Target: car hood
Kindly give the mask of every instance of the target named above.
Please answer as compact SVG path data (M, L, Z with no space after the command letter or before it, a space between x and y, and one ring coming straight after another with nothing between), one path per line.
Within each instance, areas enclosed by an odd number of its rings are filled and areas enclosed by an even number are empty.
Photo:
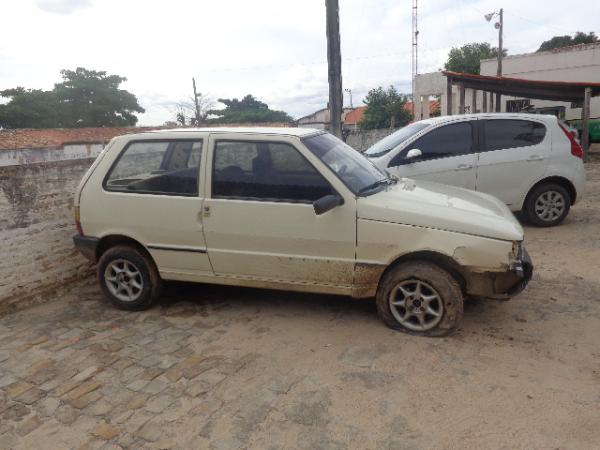
M357 202L358 218L372 220L432 228L504 240L519 241L523 239L523 229L506 205L493 196L461 188L420 180L403 179L380 192L366 197L359 197Z

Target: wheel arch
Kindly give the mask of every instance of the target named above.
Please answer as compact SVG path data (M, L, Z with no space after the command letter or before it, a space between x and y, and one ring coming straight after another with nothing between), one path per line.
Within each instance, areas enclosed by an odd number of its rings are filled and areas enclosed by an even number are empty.
M136 240L128 236L120 234L111 234L104 236L99 240L96 250L96 262L98 262L104 253L110 248L121 245L130 246L137 250L152 261L156 266L156 263L146 247Z
M379 282L380 284L385 275L399 265L411 261L423 261L430 262L437 265L451 274L459 284L463 293L466 292L467 283L465 271L462 266L451 257L445 254L429 250L421 250L412 252L399 256L391 262L381 275Z
M522 204L522 208L524 208L528 201L529 197L534 189L539 186L546 183L554 183L559 185L566 189L569 194L570 198L570 202L571 206L576 203L577 196L577 192L575 187L573 183L565 177L557 175L549 176L537 182L529 188L523 200Z

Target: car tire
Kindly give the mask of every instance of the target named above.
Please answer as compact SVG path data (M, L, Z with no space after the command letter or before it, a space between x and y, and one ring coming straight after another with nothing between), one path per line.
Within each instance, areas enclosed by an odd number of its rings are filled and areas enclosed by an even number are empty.
M388 327L411 334L426 336L445 336L455 332L462 318L464 298L459 283L449 272L435 264L425 261L409 261L392 268L385 274L380 282L376 296L376 303L379 316Z
M160 293L162 282L156 266L150 257L131 246L115 246L103 253L98 263L97 274L100 285L104 295L117 307L124 310L139 311L149 308L155 303Z
M527 197L524 205L523 212L527 219L530 223L539 227L548 227L555 226L562 222L569 212L571 204L571 198L569 192L561 185L554 183L542 183L531 190Z

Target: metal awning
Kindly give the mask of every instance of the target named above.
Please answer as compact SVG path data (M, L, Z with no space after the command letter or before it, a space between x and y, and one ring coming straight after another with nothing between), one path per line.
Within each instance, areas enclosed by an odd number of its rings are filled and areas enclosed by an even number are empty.
M534 80L506 77L489 76L470 74L447 71L443 71L443 73L452 84L458 84L462 85L466 88L497 93L502 95L506 95L547 100L571 102L583 102L586 88L590 88L591 97L600 95L600 83L588 82L576 82L556 81Z
M500 76L488 76L447 71L441 73L446 76L448 93L447 98L447 109L451 115L452 107L452 97L451 93L452 85L458 85L460 90L459 111L464 112L465 89L494 93L497 94L496 111L500 111L499 95L503 95L545 100L578 103L582 104L582 131L581 142L586 151L589 146L589 132L590 98L596 96L600 96L600 82L578 82L533 80ZM484 106L486 101L486 96L484 96Z

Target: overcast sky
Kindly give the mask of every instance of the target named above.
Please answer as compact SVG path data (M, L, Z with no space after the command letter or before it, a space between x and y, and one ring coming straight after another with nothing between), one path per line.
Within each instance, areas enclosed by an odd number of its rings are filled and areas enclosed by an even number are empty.
M141 125L158 125L175 118L175 104L190 96L192 75L196 77L199 90L215 98L242 97L249 92L276 109L283 109L296 118L325 106L327 101L327 78L324 0L0 0L0 90L17 86L50 89L60 80L60 69L80 66L124 76L129 80L122 86L137 96L146 113L139 116ZM475 41L486 41L497 46L497 31L482 16L503 6L505 12L505 46L511 54L534 51L542 41L555 35L571 34L578 30L600 34L600 2L596 0L529 0L420 0L419 5L419 73L440 69L451 47ZM354 105L359 105L370 88L392 84L403 92L410 93L411 63L411 0L340 0L340 13L344 87L352 89Z

